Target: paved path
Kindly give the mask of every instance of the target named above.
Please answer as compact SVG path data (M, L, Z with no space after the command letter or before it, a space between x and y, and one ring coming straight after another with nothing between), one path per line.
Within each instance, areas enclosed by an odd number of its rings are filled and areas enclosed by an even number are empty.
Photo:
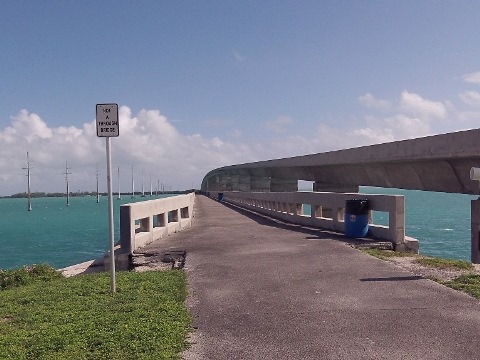
M184 354L184 359L207 359L224 360L243 359L480 359L480 303L475 299L404 271L389 263L370 257L347 245L341 237L331 233L286 226L268 219L237 210L203 196L196 196L194 227L147 246L148 251L154 253L172 248L187 249L186 268L188 273L190 297L188 303L194 318L195 331L192 336L192 348Z

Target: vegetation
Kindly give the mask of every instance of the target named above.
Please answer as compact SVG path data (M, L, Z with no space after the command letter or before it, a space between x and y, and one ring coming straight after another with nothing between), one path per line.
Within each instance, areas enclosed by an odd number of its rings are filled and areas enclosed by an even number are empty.
M4 290L19 286L26 285L37 282L42 282L49 281L55 279L61 278L63 276L57 270L47 265L40 264L40 265L25 266L19 269L7 270L0 270L0 290Z
M462 260L454 260L439 258L429 257L425 257L421 256L415 261L422 265L440 269L449 270L465 270L470 271L474 270L474 266L469 262Z
M367 248L365 249L361 249L361 251L366 253L372 256L382 259L387 259L393 257L403 257L401 256L408 257L415 256L415 254L406 252L400 253L402 252L395 252L391 250L384 250L371 248Z
M187 346L186 336L190 330L191 320L185 305L186 293L186 276L183 271L151 272L140 273L122 272L117 273L117 291L113 296L110 292L110 279L108 273L104 273L66 278L47 271L45 266L42 276L32 276L33 281L27 281L27 285L21 285L19 281L0 292L0 358L5 359L178 359L179 355ZM25 269L11 271L9 275L24 279ZM4 271L1 278L8 277Z
M443 284L451 288L467 293L476 298L480 299L480 274L465 274L461 275L454 280L441 282Z
M31 198L59 197L64 197L67 195L63 192L55 192L51 193L41 192L32 192L30 195ZM71 197L94 196L98 195L96 192L82 191L77 191L75 192L70 192L69 195ZM155 193L162 194L184 194L192 192L195 192L195 189L191 189L189 190L182 190L164 191L159 191ZM27 198L28 194L26 192L17 193L12 195L0 197L1 198ZM108 196L108 192L100 192L99 194L102 196ZM138 191L133 194L139 196L143 193ZM121 195L129 195L132 193L124 193Z
M40 192L33 192L30 194L31 198L57 197L64 197L66 196L64 192L56 192L52 193ZM96 196L97 192L80 191L76 191L78 192L71 192L70 191L69 196L73 197L80 196ZM8 196L4 196L4 198L27 198L28 196L29 195L25 192L21 192L23 193L18 193Z
M398 257L405 256L416 257L415 261L419 264L423 266L434 268L441 270L450 270L462 272L464 273L454 279L446 281L433 277L428 277L432 280L459 291L465 292L478 299L480 299L480 274L474 273L475 267L470 262L461 260L454 260L424 256L408 253L401 253L388 250L370 249L360 249L364 252L381 259L386 260L393 257Z

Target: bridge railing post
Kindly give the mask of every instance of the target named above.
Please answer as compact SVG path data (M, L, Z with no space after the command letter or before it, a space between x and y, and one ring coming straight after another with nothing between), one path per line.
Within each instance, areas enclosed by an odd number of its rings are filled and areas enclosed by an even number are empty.
M476 264L480 263L480 198L475 200L471 200L471 262Z

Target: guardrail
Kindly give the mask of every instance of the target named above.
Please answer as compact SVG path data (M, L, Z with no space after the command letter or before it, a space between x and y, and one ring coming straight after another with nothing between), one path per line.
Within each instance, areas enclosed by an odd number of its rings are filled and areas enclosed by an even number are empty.
M175 196L159 199L120 205L120 249L121 253L133 254L135 250L157 240L186 228L190 227L193 215L193 208L195 197L194 193Z
M310 192L212 192L208 194L214 198L233 203L239 206L288 222L301 225L343 232L345 223L344 217L346 199L369 199L369 236L392 242L396 251L407 251L418 252L418 240L405 236L405 214L404 197L400 195L381 195L350 193ZM388 212L388 226L373 224L372 211ZM304 214L304 205L310 205L312 212L308 215Z

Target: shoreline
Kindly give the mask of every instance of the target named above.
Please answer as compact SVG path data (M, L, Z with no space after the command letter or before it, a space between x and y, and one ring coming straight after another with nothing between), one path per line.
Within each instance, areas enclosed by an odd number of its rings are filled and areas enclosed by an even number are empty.
M105 272L104 265L104 261L102 256L102 258L91 260L84 262L68 266L63 268L57 269L60 272L66 277L70 277L78 275L84 275L94 273Z

